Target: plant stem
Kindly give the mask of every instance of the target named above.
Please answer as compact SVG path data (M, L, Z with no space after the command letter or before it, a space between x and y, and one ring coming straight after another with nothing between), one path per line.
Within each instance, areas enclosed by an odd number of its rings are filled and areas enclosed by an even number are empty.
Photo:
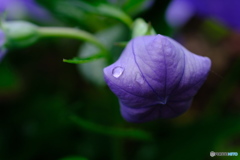
M86 41L91 43L95 45L99 48L105 53L107 52L107 50L105 46L91 34L85 31L78 29L69 28L61 27L39 27L38 31L41 37L60 37L71 38Z

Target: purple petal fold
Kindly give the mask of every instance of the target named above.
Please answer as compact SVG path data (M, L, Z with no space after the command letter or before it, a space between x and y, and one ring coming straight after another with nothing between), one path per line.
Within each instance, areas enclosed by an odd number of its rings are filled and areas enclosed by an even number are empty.
M198 90L204 82L210 69L211 63L209 58L196 55L190 52L178 43L170 38L160 35L154 36L144 36L135 38L130 41L120 57L115 63L105 68L104 71L105 80L112 91L116 94L119 99L121 108L121 113L126 120L132 122L143 122L153 120L159 118L173 118L185 112L190 107L193 96L194 97Z

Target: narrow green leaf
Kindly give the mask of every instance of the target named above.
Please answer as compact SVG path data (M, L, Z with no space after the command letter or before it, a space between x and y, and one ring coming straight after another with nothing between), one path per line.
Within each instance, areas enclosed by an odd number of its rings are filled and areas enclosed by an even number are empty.
M153 0L137 0L139 1L133 0L126 0L122 7L123 10L127 13L133 16L134 16L143 11L149 8L153 4Z
M99 15L113 18L119 20L131 28L132 24L132 20L130 16L118 7L109 4L101 3L97 3L84 1L72 0L62 0L60 6L61 9L62 7L62 10L66 10L66 7L75 11L75 12L79 10L88 13L93 13Z
M127 42L117 42L113 45L121 47L127 47L125 46L129 43Z
M92 56L84 58L76 57L75 57L72 59L63 59L63 62L77 64L87 63L93 61L104 57L104 55L100 53L98 54L96 54Z
M71 157L66 157L59 160L88 160L86 158L75 156Z
M97 10L99 14L110 17L117 19L121 21L131 28L132 26L132 22L133 24L132 20L125 12L118 8L110 5L103 4L99 4L97 7Z
M205 34L208 38L209 39L213 42L215 42L215 43L220 41L229 34L230 31L224 26L213 20L205 20L201 27L201 29Z
M104 126L87 121L79 117L73 115L73 116L70 117L71 121L83 129L97 133L106 135L115 137L128 138L134 139L137 140L149 141L153 139L152 135L151 134L147 132L142 130L132 129L117 128L113 127Z
M22 85L20 76L17 73L11 66L4 64L6 63L1 63L0 68L0 94L3 93L14 91L19 91L17 90L21 89Z

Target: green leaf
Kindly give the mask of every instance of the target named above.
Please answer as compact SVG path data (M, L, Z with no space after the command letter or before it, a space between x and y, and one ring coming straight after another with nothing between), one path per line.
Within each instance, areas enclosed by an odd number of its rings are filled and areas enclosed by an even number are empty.
M12 91L16 91L20 89L21 89L22 86L21 79L17 73L16 73L14 69L9 66L2 63L0 67L0 94L3 93L11 92Z
M143 11L149 8L153 2L153 0L137 0L139 1L133 0L128 0L124 3L123 7L122 7L125 12L131 15L135 15L142 11Z
M99 25L92 26L88 26L91 27L95 27L103 24L99 23L97 22L101 22L103 21L99 21L99 16L103 16L113 18L118 20L122 22L128 26L131 27L132 23L132 21L131 17L127 14L119 7L104 3L95 2L91 2L80 0L63 0L58 3L55 4L55 10L61 14L70 18L71 19L76 19L76 21L80 21L82 23L86 23L90 25L89 21L90 22L93 18L95 23ZM95 14L95 18L93 15L91 14ZM91 18L89 16L90 14Z
M116 7L110 5L104 4L99 4L97 7L98 14L99 14L110 17L117 19L121 21L127 25L127 26L131 28L132 26L132 19L125 13L120 9Z
M151 25L151 24L145 22L142 18L139 18L135 20L133 25L132 38L140 36L149 35L155 35L156 33L152 26Z
M230 31L224 26L215 21L211 20L205 20L201 27L201 29L205 34L211 41L216 43L220 41L229 34Z
M127 42L116 42L114 45L121 47L127 47L125 46L129 43Z
M74 157L76 156L72 157L66 157L59 160L86 160L88 159L81 157L76 157L78 156Z
M153 139L152 135L146 131L134 129L128 129L112 127L104 126L91 122L85 120L79 117L75 116L71 116L70 118L72 121L74 123L83 129L93 132L106 135L109 136L125 138L129 138L138 140L149 141Z
M63 59L63 62L71 63L75 64L79 64L86 63L99 59L104 57L104 55L100 53L101 54L98 54L88 57L85 58L75 57L72 59Z

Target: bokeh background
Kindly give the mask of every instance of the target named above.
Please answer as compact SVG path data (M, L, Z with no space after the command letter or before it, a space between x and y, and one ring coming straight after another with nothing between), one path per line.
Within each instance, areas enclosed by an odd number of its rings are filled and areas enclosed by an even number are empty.
M140 17L153 26L157 33L172 37L188 49L197 54L209 57L212 61L212 67L207 80L196 96L190 109L182 115L173 119L162 119L151 122L136 124L126 122L120 115L119 106L117 98L108 88L102 78L101 67L106 66L105 61L99 60L85 64L71 64L62 62L63 58L69 59L73 57L91 54L92 45L72 39L62 38L45 38L26 48L11 48L0 65L0 160L7 160L122 160L174 160L178 159L191 160L211 160L210 151L221 152L240 152L240 70L240 35L238 31L215 21L211 18L194 15L185 23L179 27L173 27L167 23L165 13L171 1L167 0L107 0L94 0L90 1L78 0L41 0L35 1L41 9L36 15L30 13L37 10L29 11L29 7L23 7L15 4L7 13L9 21L18 19L30 21L41 26L60 26L78 28L88 31L103 41L110 50L116 60L124 48L115 43L129 41L131 37L131 30L119 20L98 13L96 7L98 3L110 4L122 10L133 19ZM236 157L214 157L214 159L240 159ZM0 7L4 3L0 1Z

